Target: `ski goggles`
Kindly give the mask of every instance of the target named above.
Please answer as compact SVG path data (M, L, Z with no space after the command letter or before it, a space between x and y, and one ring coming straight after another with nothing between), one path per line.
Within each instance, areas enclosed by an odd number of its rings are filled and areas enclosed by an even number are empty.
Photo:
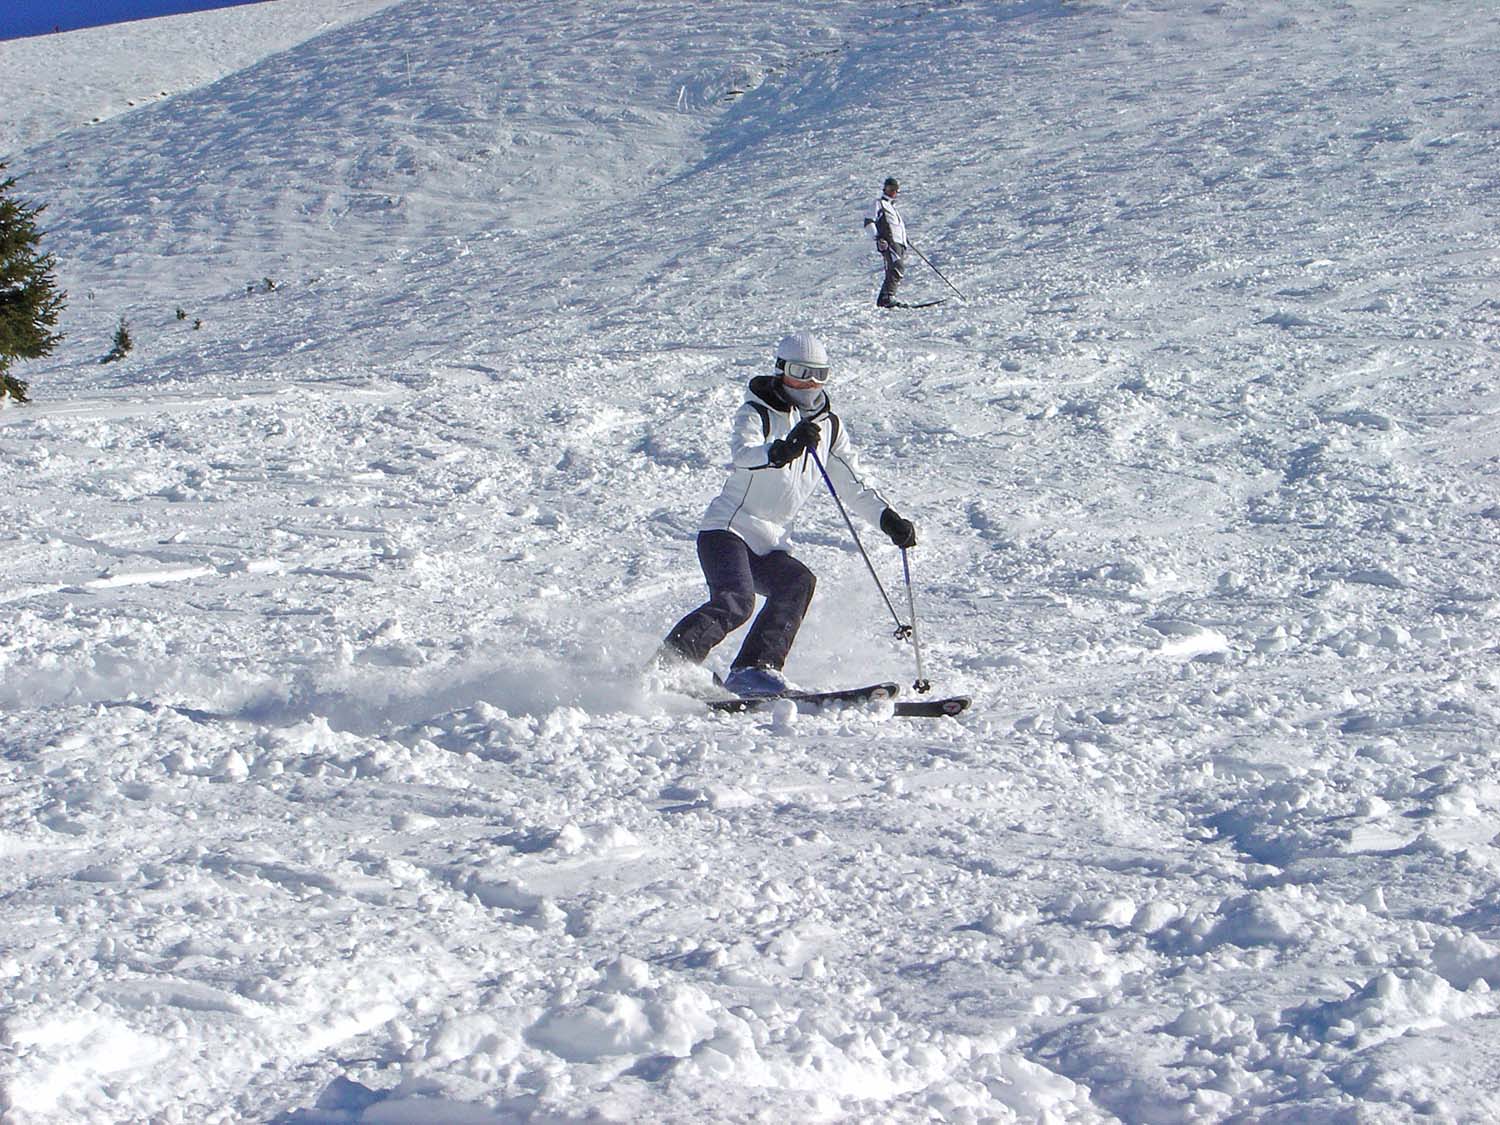
M827 366L815 366L793 361L785 361L783 368L783 374L787 377L801 382L805 382L820 386L824 385L828 380L831 369Z

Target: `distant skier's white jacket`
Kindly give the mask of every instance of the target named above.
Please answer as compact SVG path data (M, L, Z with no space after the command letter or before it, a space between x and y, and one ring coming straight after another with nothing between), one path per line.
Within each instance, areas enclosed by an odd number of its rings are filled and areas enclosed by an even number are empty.
M787 436L800 419L800 410L782 395L776 378L764 375L751 380L746 400L733 417L731 440L733 469L723 489L707 509L700 529L729 531L739 536L757 555L790 548L789 522L812 494L827 490L814 460L807 454L780 468L769 465L768 452L771 443ZM831 411L826 394L818 411L804 414L818 424L822 436L817 452L846 507L876 526L888 505L883 496L867 482L841 420Z
M864 223L867 230L873 228L873 236L877 241L884 240L904 249L908 244L903 221L892 199L882 193L866 213Z

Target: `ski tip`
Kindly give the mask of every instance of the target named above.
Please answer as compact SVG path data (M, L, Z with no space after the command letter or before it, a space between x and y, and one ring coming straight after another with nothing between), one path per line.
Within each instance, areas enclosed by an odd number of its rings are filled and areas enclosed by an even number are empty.
M956 716L967 710L971 705L972 699L967 696L956 696L942 699L895 701L895 712L896 716L913 717L935 717Z

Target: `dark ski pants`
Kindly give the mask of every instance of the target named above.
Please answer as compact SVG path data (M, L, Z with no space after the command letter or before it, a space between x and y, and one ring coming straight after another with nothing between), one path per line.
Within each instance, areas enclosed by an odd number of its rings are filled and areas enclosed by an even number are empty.
M885 271L883 283L877 298L877 304L882 307L888 307L894 302L897 289L905 274L905 257L906 247L892 245L881 253L885 263Z
M784 550L756 555L735 533L724 531L702 531L697 538L698 557L709 587L709 600L683 618L668 635L665 644L693 663L702 663L714 647L753 616L756 593L766 598L731 667L760 666L781 670L815 591L816 579L811 570Z

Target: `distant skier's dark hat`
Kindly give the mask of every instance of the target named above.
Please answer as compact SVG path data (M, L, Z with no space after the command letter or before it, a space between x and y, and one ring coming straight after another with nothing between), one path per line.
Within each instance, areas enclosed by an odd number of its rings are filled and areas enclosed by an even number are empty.
M899 190L899 181L894 177L887 177L884 182L884 189L890 189Z

